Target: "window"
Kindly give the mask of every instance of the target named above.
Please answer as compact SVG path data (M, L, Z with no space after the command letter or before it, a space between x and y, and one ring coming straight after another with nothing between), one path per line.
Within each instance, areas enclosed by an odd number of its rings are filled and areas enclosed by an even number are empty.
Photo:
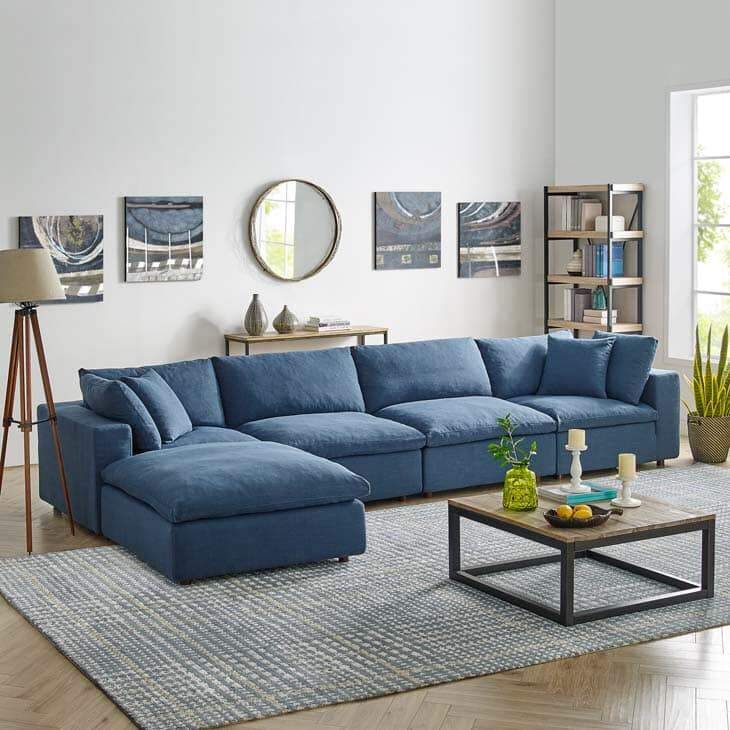
M667 325L667 353L670 358L689 360L693 357L695 329L698 325L703 342L712 325L714 355L718 353L720 338L726 324L730 324L730 85L711 88L671 91L669 97L669 155L668 236L667 265L668 270Z
M693 98L694 114L693 138L694 186L694 287L693 298L694 324L699 326L703 342L711 325L713 333L713 349L718 352L720 338L726 324L730 323L730 90L721 90L695 94Z

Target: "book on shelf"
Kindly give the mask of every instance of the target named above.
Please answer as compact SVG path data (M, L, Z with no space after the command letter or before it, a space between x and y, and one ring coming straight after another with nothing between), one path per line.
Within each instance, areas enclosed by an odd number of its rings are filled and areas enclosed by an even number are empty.
M350 325L350 320L344 317L337 315L312 315L308 317L307 324L322 326L342 324Z
M583 248L583 276L592 277L607 277L608 266L607 257L607 244L600 244L586 243ZM614 242L612 252L612 277L620 277L624 275L624 244L619 242Z
M560 201L560 206L558 212L559 217L560 229L565 231L592 230L595 228L595 223L596 217L600 216L602 212L602 204L600 200L595 198L588 198L572 196L561 196Z
M347 330L351 329L351 325L349 323L335 324L323 325L319 325L307 323L304 328L307 331L314 331L321 332L330 331Z
M587 323L596 324L608 324L608 318L606 315L605 317L591 316L584 313L583 322ZM618 316L614 314L611 319L612 323L615 324L618 322Z
M603 309L584 309L584 315L595 317L603 317L607 318L608 314L607 310ZM612 313L613 318L616 318L618 314L618 310L614 309L613 308Z
M591 492L572 494L563 492L559 485L542 486L538 488L538 494L546 499L556 503L572 505L611 500L615 498L618 492L617 488L601 485L586 481L582 483L591 487Z
M566 321L572 321L579 322L583 321L585 310L591 306L592 302L592 293L591 289L585 288L572 288L564 290L563 317Z

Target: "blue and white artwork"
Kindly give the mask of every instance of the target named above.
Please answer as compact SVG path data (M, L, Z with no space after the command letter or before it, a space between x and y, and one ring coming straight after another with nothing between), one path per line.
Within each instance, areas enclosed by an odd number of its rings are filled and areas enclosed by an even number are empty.
M86 303L99 302L103 300L104 231L102 215L67 215L63 216L19 216L19 248L44 248L50 253L67 297L54 303Z
M126 282L138 282L188 281L201 279L203 270L203 198L199 196L172 196L168 197L125 197L126 258Z
M436 268L441 266L441 192L377 192L375 196L375 269L399 269Z
M479 278L521 275L521 202L472 202L458 204L458 216L459 277Z

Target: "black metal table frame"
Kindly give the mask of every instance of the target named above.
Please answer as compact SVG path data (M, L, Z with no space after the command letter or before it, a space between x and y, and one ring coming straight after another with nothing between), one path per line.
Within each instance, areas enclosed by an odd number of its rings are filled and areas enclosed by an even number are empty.
M449 542L449 578L465 584L539 615L567 626L624 614L712 597L714 593L715 523L714 515L697 522L668 526L659 526L640 532L593 538L588 535L585 540L565 542L516 524L505 522L477 512L449 504L448 520ZM675 591L602 607L579 610L574 609L575 559L591 559L673 587ZM695 583L679 577L634 564L600 552L595 552L597 548L692 532L702 530L701 565L701 583ZM461 566L461 550L460 521L461 517L546 545L560 552L466 568ZM519 592L503 589L483 579L485 575L544 564L560 562L560 609Z

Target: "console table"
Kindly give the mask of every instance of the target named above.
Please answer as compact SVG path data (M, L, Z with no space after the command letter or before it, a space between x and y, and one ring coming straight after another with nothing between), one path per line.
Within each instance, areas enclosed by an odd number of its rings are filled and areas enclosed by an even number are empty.
M245 356L250 354L250 345L258 343L273 343L281 341L288 341L307 340L337 337L356 337L359 345L365 344L365 337L372 335L380 335L383 339L383 344L388 344L388 328L372 326L353 326L347 329L338 330L318 331L297 330L291 333L281 334L274 332L269 332L256 336L243 333L224 334L226 355L230 355L230 343L236 343L243 344Z

